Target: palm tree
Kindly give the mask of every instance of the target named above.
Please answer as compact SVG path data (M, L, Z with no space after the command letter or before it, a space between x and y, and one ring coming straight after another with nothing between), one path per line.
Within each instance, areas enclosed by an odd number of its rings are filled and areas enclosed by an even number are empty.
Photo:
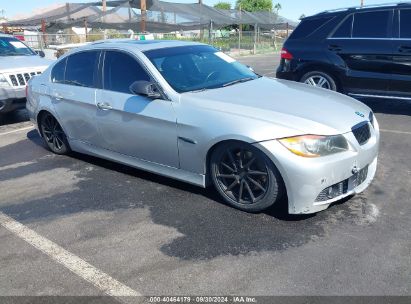
M280 9L281 11L282 7L280 3L278 3L274 5L274 11L275 9L277 16L278 14Z

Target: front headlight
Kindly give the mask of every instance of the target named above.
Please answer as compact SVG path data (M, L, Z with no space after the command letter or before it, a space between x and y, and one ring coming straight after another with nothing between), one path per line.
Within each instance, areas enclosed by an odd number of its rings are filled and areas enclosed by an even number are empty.
M347 141L343 135L328 136L312 135L304 135L293 137L280 139L279 142L283 145L289 150L295 154L304 157L309 157L311 158L329 155L349 150L349 145Z
M0 74L0 86L10 86L10 85L7 80L5 76L2 74Z

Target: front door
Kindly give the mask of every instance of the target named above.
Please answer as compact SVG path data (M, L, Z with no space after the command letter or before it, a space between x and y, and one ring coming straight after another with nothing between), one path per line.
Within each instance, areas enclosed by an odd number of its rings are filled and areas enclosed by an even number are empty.
M146 97L132 94L129 87L133 82L141 80L150 81L150 77L134 55L119 51L105 51L102 70L103 80L103 89L97 91L96 102L98 109L97 119L103 148L140 159L177 168L179 167L176 124L176 118L171 101L159 99L153 100Z
M396 25L399 25L396 37L393 41L394 42L393 49L392 82L391 80L390 91L391 95L411 99L411 9L403 9L398 11L398 15L396 15Z
M393 12L392 10L377 11L360 13L355 13L347 17L347 18L336 31L333 36L327 40L329 51L339 57L342 65L346 68L346 73L343 86L347 89L347 93L364 94L375 94L386 93L389 87L391 76L390 67L392 60L391 20Z

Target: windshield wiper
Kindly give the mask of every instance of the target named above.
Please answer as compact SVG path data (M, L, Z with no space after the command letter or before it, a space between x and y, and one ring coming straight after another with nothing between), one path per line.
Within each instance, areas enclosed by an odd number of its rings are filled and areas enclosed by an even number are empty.
M248 78L243 78L239 79L226 83L221 87L225 87L233 85L239 83L241 83L249 81L256 79L257 78L251 77L246 77Z
M200 88L202 89L198 89L189 91L186 92L193 93L203 92L209 89L207 88Z

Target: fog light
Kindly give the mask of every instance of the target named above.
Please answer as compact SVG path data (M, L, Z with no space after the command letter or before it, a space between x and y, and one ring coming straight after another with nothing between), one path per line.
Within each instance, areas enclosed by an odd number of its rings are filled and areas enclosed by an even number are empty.
M0 101L0 110L2 110L4 108L5 104L3 101Z
M333 185L324 189L316 198L316 202L326 201L332 199L333 199L346 193L347 193L348 187L348 180L346 180L339 183Z

